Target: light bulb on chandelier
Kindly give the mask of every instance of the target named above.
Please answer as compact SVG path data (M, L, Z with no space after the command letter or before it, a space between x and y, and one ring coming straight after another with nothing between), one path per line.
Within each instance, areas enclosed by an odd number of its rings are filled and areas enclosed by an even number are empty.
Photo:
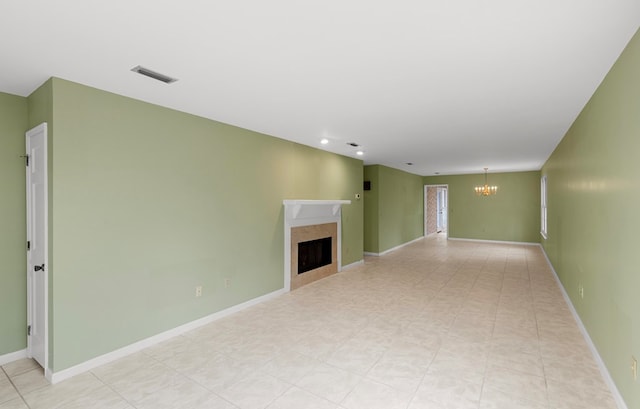
M485 167L484 170L485 173L484 184L483 186L475 186L474 190L475 190L476 195L481 196L489 196L497 193L497 191L498 187L494 185L495 186L489 186L488 183L487 178L487 174L488 168Z

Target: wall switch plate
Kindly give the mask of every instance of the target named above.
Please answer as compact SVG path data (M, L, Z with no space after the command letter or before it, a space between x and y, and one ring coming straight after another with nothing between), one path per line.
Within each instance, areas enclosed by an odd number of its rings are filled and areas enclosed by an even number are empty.
M195 296L197 297L201 297L202 295L202 286L197 286L195 289Z
M579 286L578 291L581 299L585 298L584 297L584 288L582 284L579 284Z
M637 360L633 355L632 357L632 362L631 366L632 374L634 381L637 381L638 371L638 364Z
M229 278L225 278L224 283L225 288L229 288L231 284L231 282Z

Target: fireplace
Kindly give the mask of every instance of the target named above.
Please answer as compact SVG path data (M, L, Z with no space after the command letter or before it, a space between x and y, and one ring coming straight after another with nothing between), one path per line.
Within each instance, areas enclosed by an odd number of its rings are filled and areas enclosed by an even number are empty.
M339 271L338 256L338 233L337 222L327 223L293 227L291 229L290 284L290 289L295 289L312 282L336 273ZM309 254L300 253L300 249L307 250L312 249L316 246L310 244L324 241L326 245L327 238L331 246L324 251L330 256L328 262L323 265L310 266ZM314 267L304 270L300 270L301 263L309 267ZM315 258L315 254L311 257Z
M285 210L285 271L284 284L285 290L292 290L340 271L341 265L341 205L351 203L346 200L323 201L319 200L284 200Z
M297 273L300 274L328 265L332 264L332 236L308 241L300 242L298 244L298 260Z

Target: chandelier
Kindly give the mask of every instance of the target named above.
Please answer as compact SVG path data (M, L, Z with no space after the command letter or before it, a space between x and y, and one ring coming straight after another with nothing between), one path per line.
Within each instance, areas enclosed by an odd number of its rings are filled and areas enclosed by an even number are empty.
M481 196L489 196L497 193L498 186L489 186L487 180L487 174L488 168L485 167L484 170L485 174L484 175L484 185L482 186L475 186L474 190L475 190L476 195Z

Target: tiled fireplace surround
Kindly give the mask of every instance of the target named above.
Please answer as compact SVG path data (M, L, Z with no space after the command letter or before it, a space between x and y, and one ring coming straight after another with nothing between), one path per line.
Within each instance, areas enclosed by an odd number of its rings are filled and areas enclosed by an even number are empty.
M284 275L285 291L289 291L338 272L341 268L341 205L351 203L347 200L284 200L285 210L285 241L284 245L285 253L284 258L285 270ZM332 260L331 264L298 275L298 243L326 237L332 237Z

